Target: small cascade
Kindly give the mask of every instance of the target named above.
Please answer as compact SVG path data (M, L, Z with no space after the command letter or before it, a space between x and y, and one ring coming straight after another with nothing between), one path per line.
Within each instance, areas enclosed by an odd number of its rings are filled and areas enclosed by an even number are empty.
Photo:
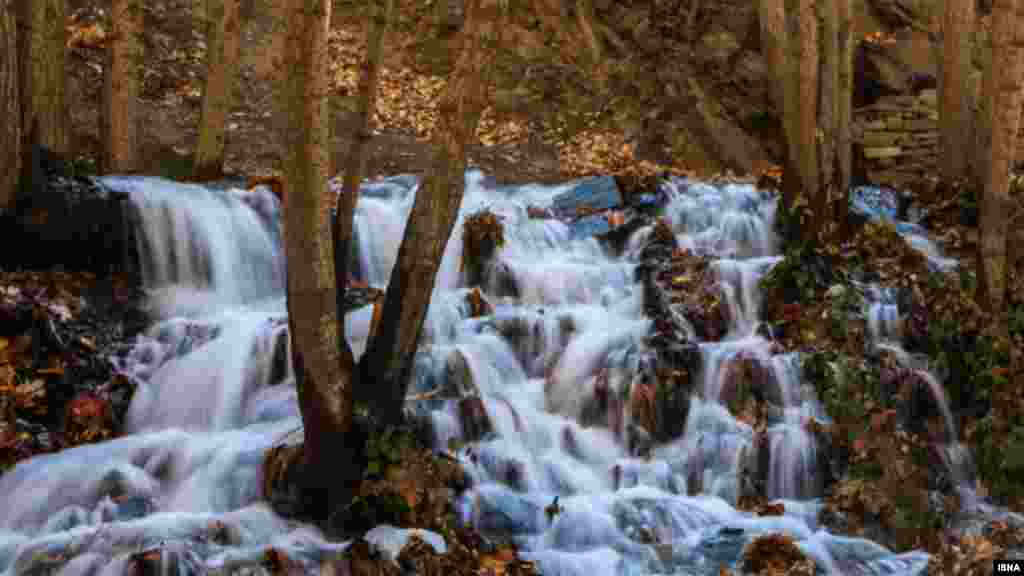
M975 479L972 460L968 449L960 442L955 419L949 406L948 398L942 385L924 361L911 355L902 347L903 329L903 320L893 291L881 289L873 285L864 286L866 312L868 323L868 347L877 352L889 354L895 361L897 367L909 371L914 378L923 385L924 390L938 410L943 422L943 435L934 440L934 447L951 479L960 491L973 492Z
M531 208L545 209L580 183L489 188L480 172L470 172L456 230L445 250L410 385L410 394L442 391L417 405L428 412L438 449L448 449L450 439L465 443L457 453L473 482L456 504L459 517L480 529L508 537L548 575L718 574L721 566L735 570L745 545L762 534L785 532L829 575L923 574L927 554L895 554L864 539L834 537L816 526L820 491L815 443L801 425L806 418L826 419L812 392L800 383L797 356L783 353L760 331L759 280L778 260L773 197L750 186L702 184L675 178L667 183L666 215L679 244L713 260L713 273L730 313L726 338L699 343L700 389L689 402L683 434L637 457L637 416L630 405L646 375L652 319L646 317L636 271L651 226L634 232L621 256L559 221L531 218ZM260 501L260 465L266 448L294 438L301 425L289 355L278 205L269 191L216 190L150 178L103 178L104 185L129 193L146 283L153 302L154 324L116 364L137 385L122 438L32 459L0 477L0 573L7 575L44 571L47 557L76 556L60 572L69 576L123 573L132 554L163 544L168 573L240 573L254 570L270 547L285 552L300 573L316 574L318 558L345 546L327 542L314 528L280 518ZM355 275L376 287L385 288L419 184L415 177L401 176L364 184L355 215ZM462 220L485 208L501 217L506 239L484 275L486 310L476 318L460 271ZM734 508L744 488L742 468L752 460L764 460L767 495L786 501L785 515L757 517ZM731 401L754 393L772 407L767 431L757 431L730 412ZM347 316L346 335L358 355L364 347L372 316L368 307ZM879 340L895 333L887 316L879 315ZM557 497L561 512L551 517L544 511Z

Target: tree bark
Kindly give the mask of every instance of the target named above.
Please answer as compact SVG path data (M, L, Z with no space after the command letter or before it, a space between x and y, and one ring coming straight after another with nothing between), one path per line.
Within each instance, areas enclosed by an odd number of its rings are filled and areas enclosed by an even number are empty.
M111 0L111 16L112 34L107 46L107 58L101 130L101 138L104 148L101 166L102 172L132 172L136 167L136 110L139 88L139 68L141 57L142 10L139 0Z
M234 84L238 63L240 43L240 31L239 0L207 0L205 17L207 44L207 73L204 89L198 139L194 157L193 178L200 181L214 180L222 177L225 157L227 121L233 104Z
M943 49L940 106L943 179L949 184L967 177L967 155L963 154L967 143L965 139L970 133L970 104L968 83L971 66L971 45L970 38L974 22L975 0L946 0L943 24Z
M327 199L328 144L327 97L329 86L326 70L327 41L331 12L331 0L288 0L288 35L286 41L287 74L281 86L282 108L287 116L284 196L286 225L287 291L292 357L304 427L303 472L304 496L308 495L312 513L326 514L350 499L359 470L354 466L337 466L338 461L353 462L347 455L355 447L346 438L352 424L352 364L345 365L339 351L339 324Z
M0 165L3 169L0 173L0 217L12 213L16 203L21 167L21 120L16 17L13 4L0 0L0 116L9 119L0 124Z
M849 193L852 182L852 136L851 132L854 76L853 71L854 50L853 27L851 0L835 0L837 4L838 30L838 82L836 112L836 136L837 142L836 175L835 179L839 194L839 200L835 206L835 215L839 228L841 238L846 239L850 233L849 210Z
M336 213L332 231L335 242L335 275L339 299L338 303L339 317L344 321L344 306L341 300L347 287L353 247L353 218L359 195L359 188L365 168L366 147L371 137L370 126L376 106L377 87L385 34L395 11L395 0L379 0L372 24L368 29L367 50L366 58L362 64L356 115L356 123L344 168L344 187L336 202ZM342 342L343 353L351 355L347 342Z
M814 0L799 0L798 7L799 37L797 43L799 54L798 64L799 76L799 104L797 139L801 193L807 202L817 202L819 184L817 150L818 70L817 18L814 9ZM820 224L819 217L815 213L811 228L803 233L802 240L815 239L821 231L814 224ZM815 205L815 211L821 208Z
M837 140L838 127L836 123L839 103L839 57L838 4L836 0L815 3L817 20L821 22L821 35L819 39L819 47L821 55L819 69L819 104L817 125L821 131L817 139L818 189L815 201L815 228L820 233L827 233L833 222L838 193L835 180Z
M64 0L23 0L22 21L23 25L21 38L23 61L21 85L22 136L26 137L34 132L36 141L29 144L45 147L48 152L61 158L66 157L68 150L66 127L67 123L67 111L65 103L65 20L66 8Z
M787 41L788 36L786 16L783 0L760 0L758 10L762 47L769 79L769 95L777 116L781 143L783 174L783 206L787 214L792 205L795 175L794 158L795 144L791 118L796 109L792 104L787 104L787 95L796 99L795 85L790 82L789 62L787 60Z
M787 154L783 177L783 207L788 220L787 238L795 240L800 229L799 222L800 216L798 204L803 195L803 185L800 161L799 130L801 109L800 102L800 86L799 69L801 54L799 37L798 0L784 0L784 4L778 7L782 12L781 17L785 27L785 59L782 67L777 74L782 78L784 103L782 111Z
M989 163L987 167L984 193L979 203L979 241L978 276L979 302L992 314L1005 320L1006 312L1007 260L1007 219L1011 204L1009 193L1009 178L1016 150L1017 133L1020 121L1022 77L1019 59L1024 43L1024 0L996 0L993 7L993 28L991 38L991 78L986 88L987 110L990 115L991 143Z
M456 221L465 186L466 146L475 136L480 117L487 101L493 67L488 46L494 40L500 42L502 9L499 0L469 0L465 23L450 45L454 66L441 100L439 124L435 137L435 150L428 173L417 193L405 234L385 297L383 314L377 335L372 339L360 367L365 391L371 393L370 382L377 382L372 386L374 411L387 423L401 422L407 384L411 375L414 358L444 249Z

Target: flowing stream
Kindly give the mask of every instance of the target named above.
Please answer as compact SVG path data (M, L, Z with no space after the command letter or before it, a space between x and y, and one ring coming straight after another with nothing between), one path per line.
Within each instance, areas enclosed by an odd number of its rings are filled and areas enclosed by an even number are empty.
M808 417L828 421L811 388L801 382L797 355L779 354L761 334L758 279L780 259L773 231L774 198L747 185L712 185L676 180L667 183L667 214L680 245L711 257L730 312L730 331L721 341L700 343L701 373L682 435L639 459L628 448L629 410L605 410L594 425L590 401L598 393L625 394L643 373L651 319L645 317L635 268L650 227L636 231L621 256L611 255L594 238L578 238L564 222L528 218L527 206L544 207L575 185L493 187L477 172L470 172L460 218L486 208L502 216L506 238L484 286L494 314L471 319L460 272L461 224L448 244L436 285L410 393L450 384L479 391L495 432L458 451L475 482L455 505L463 521L513 538L546 575L718 574L720 566L736 569L744 546L758 535L782 531L793 536L823 574L923 575L929 557L921 552L895 554L871 541L832 535L816 524L822 489L814 440L800 424ZM144 177L107 177L101 183L130 195L154 323L115 363L138 384L120 439L30 459L0 478L0 570L5 574L55 572L71 576L124 573L133 553L161 547L167 574L258 572L264 550L277 546L313 574L320 558L346 545L326 542L315 528L281 519L259 500L261 453L301 427L289 361L278 200L268 191L217 190ZM760 368L762 392L781 408L768 429L767 494L785 504L784 516L758 517L735 509L744 465L754 451L754 431L724 408L729 366L741 356ZM356 215L358 276L374 286L385 287L417 188L417 179L403 176L365 184ZM431 416L438 449L466 436L453 401L435 400ZM364 349L371 313L365 309L349 315L345 332L357 353ZM879 343L897 314L881 300L869 313ZM544 509L556 499L562 512L550 518Z

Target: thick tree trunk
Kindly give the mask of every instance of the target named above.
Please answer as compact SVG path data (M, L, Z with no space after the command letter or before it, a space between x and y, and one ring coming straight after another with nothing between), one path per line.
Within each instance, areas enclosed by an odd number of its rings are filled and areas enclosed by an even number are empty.
M198 139L194 155L193 178L200 181L213 180L222 177L225 156L227 120L233 104L234 82L239 58L240 38L239 0L207 0L205 17L207 44L207 73L204 89Z
M495 39L500 43L502 9L499 0L469 0L465 24L451 42L453 67L440 103L440 120L435 139L436 149L428 172L417 194L384 301L383 315L377 335L373 338L360 366L366 392L376 394L371 400L376 412L385 423L401 422L406 389L442 255L456 221L465 186L466 146L475 136L480 117L487 102L492 67L489 46ZM376 379L374 387L368 384Z
M344 187L336 202L336 214L332 231L335 242L335 273L339 299L338 303L339 317L344 320L344 307L341 299L348 284L348 277L353 246L353 218L359 195L359 187L365 167L366 146L371 137L370 127L376 104L377 87L385 34L395 11L395 0L379 0L372 24L368 28L367 53L361 69L355 127L344 167ZM347 343L342 342L343 353L351 354Z
M842 239L848 238L850 232L849 211L849 190L852 183L852 139L851 132L854 76L853 71L854 50L853 23L851 4L852 0L835 0L838 5L838 83L836 109L836 134L837 144L836 175L835 180L839 195L838 201L834 208Z
M352 442L346 438L352 423L352 364L344 364L337 345L340 341L333 252L329 222L327 184L329 157L327 148L329 141L326 98L329 88L327 74L327 41L331 12L331 0L288 0L288 35L285 48L288 73L281 86L282 108L287 116L285 172L285 202L288 308L293 362L304 426L303 472L304 493L313 505L311 511L326 514L350 499L359 471L355 465L337 466L338 461L351 463Z
M815 201L815 229L820 233L827 233L833 222L835 213L834 207L837 203L837 191L835 179L837 140L837 111L839 104L839 72L838 1L816 2L817 18L821 23L821 35L819 39L819 48L821 52L819 71L819 107L817 124L820 130L820 136L817 140L818 179L818 189Z
M990 313L1005 318L1007 274L1007 216L1012 205L1009 196L1009 176L1015 154L1017 132L1020 121L1021 101L1021 67L1018 59L1024 44L1024 0L996 0L993 9L993 28L991 38L991 80L986 87L987 109L990 115L991 140L990 159L987 169L984 193L979 204L979 230L980 234L978 275L979 301Z
M947 183L963 180L967 175L967 156L963 152L968 143L966 139L970 133L970 116L968 83L971 66L971 45L970 38L974 22L975 0L946 0L943 24L943 47L940 107L943 177Z
M118 172L130 172L136 169L136 110L139 88L139 67L141 60L142 8L139 0L111 0L111 16L112 35L107 47L107 58L101 128L101 138L104 148L100 169L105 173Z
M13 4L6 2L0 2L0 116L9 120L0 123L0 203L0 218L13 212L17 196L21 163L21 136L18 52L17 47L17 27Z
M24 138L33 133L32 127L36 125L34 145L42 146L49 152L63 158L68 154L67 126L67 111L65 103L65 18L66 8L64 0L23 0L22 23L22 54L25 59L21 72L21 110L23 121L21 129Z

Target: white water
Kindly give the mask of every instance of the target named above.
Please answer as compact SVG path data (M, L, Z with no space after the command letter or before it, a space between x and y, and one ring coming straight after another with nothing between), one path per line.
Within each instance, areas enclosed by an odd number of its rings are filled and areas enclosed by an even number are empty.
M486 285L495 313L487 318L469 319L459 272L461 225L449 243L438 279L411 393L446 384L461 357L483 398L496 432L460 453L475 483L457 504L461 517L483 529L509 533L546 574L717 574L719 566L734 566L747 542L759 534L782 531L792 534L826 574L921 574L928 557L919 553L895 555L868 541L832 536L817 527L815 445L799 425L805 416L825 417L800 383L792 356L777 355L755 331L761 314L756 280L776 261L772 200L745 186L717 187L674 181L667 211L681 244L721 259L715 266L730 305L732 326L725 341L701 343L703 374L681 437L656 448L651 459L634 458L623 444L629 410L588 411L594 391L609 390L609 398L627 394L641 373L650 321L642 315L641 289L633 280L637 252L650 230L638 230L623 258L607 254L594 239L572 240L566 224L528 219L526 206L544 206L572 185L487 190L479 173L468 174L463 216L486 206L504 217L506 240ZM73 558L60 572L69 576L120 573L131 553L161 544L188 572L256 566L264 548L277 545L312 572L319 557L335 548L310 527L284 522L259 501L259 468L263 450L301 426L288 362L276 199L268 192L215 192L150 178L107 178L106 185L128 191L139 211L147 259L144 270L158 320L120 365L139 385L129 411L125 438L32 459L0 478L0 571L13 575L41 567L41 551ZM735 510L741 464L752 455L753 429L732 417L720 402L724 375L741 355L760 368L758 388L783 408L769 430L768 493L786 502L786 516L758 518ZM366 185L356 215L360 276L381 287L387 280L415 191L407 177ZM434 419L439 448L463 433L451 405L440 401ZM365 311L350 316L346 332L358 352L364 346L370 315ZM543 510L557 496L564 511L549 520ZM587 413L593 426L578 423Z

